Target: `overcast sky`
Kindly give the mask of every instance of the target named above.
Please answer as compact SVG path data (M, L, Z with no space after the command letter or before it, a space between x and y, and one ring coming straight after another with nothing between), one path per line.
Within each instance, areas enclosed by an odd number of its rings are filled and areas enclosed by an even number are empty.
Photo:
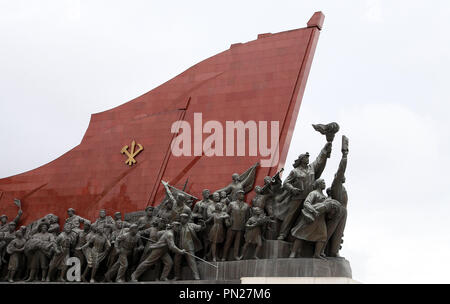
M307 151L315 157L325 140L312 129L311 123L337 121L342 126L324 175L326 182L330 184L340 158L340 134L346 134L350 140L349 162L346 176L349 195L348 219L342 253L351 263L354 279L367 283L391 283L450 282L449 178L445 173L450 171L449 121L450 21L450 1L230 1L98 1L62 0L48 1L0 0L0 140L3 148L0 154L0 177L5 177L35 168L56 158L80 143L92 113L104 111L128 101L154 88L202 60L229 48L230 44L256 39L258 33L276 32L303 27L314 12L321 10L326 16L312 66L286 165L287 172L298 154Z

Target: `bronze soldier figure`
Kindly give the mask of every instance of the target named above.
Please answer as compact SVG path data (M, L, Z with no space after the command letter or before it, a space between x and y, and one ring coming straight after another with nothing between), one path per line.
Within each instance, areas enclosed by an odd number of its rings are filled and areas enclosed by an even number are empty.
M99 211L99 215L98 219L91 225L94 227L101 230L106 236L109 239L111 235L113 229L115 225L115 223L112 217L107 215L106 211L107 210L103 209Z
M150 228L153 220L153 216L154 208L153 206L147 206L145 209L145 215L139 218L137 223L139 231L140 230L144 230Z

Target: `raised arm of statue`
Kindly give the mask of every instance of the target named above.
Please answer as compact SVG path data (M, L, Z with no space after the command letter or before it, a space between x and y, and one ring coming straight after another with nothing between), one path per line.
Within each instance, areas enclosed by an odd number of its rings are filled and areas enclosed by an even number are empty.
M216 191L217 192L225 192L228 196L232 191L232 184L230 184L225 187Z
M172 201L173 205L176 205L176 200L173 195L171 191L168 186L168 183L164 181L161 181L161 182L164 186L166 193L170 200Z
M332 189L342 184L344 180L344 176L347 164L347 155L345 154L344 153L339 164L339 166L332 183L331 188Z
M18 225L18 224L23 213L24 212L20 209L19 208L17 216L13 219L13 221L16 225L17 227Z
M243 190L247 193L251 190L255 180L256 174L256 169L259 165L259 163L255 163L253 166L248 169L243 173L239 175L239 181L242 186ZM233 183L230 183L230 184L223 188L215 191L213 192L226 192L227 196L228 195L233 191Z
M327 142L320 152L315 161L311 163L311 165L315 173L315 179L321 178L320 177L323 172L325 168L328 157L327 155L331 152L332 143L331 142Z

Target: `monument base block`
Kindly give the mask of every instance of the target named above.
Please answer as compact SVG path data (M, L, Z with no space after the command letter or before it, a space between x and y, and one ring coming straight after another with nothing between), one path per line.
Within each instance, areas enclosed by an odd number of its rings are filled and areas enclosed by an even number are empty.
M203 262L198 262L198 267L200 274L201 280L211 280L222 281L239 280L244 277L339 277L352 278L352 274L350 264L346 259L340 258L330 258L327 260L308 258L275 258L273 259L268 259L248 260L220 262L214 263L219 267L217 268ZM182 274L183 280L192 280L193 276L189 268L184 267Z
M241 284L361 284L361 283L350 278L336 277L245 277L241 279Z
M325 260L312 258L312 247L307 243L302 253L307 256L303 256L296 258L288 258L291 249L292 243L278 240L266 240L260 253L260 259L250 259L254 253L254 248L250 249L244 259L239 261L211 262L207 263L200 261L196 261L200 275L201 281L230 282L240 282L241 278L256 277L265 277L269 278L278 277L293 277L297 278L302 277L312 278L310 277L352 278L352 273L349 261L344 258L328 258ZM194 280L192 272L187 266L184 260L181 274L182 280ZM156 273L150 270L141 277L141 281L154 281L156 277ZM211 265L216 265L217 268Z

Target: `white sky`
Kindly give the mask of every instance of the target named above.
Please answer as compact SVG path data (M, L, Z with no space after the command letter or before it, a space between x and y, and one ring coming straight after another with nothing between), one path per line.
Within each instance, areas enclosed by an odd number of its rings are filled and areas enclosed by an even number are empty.
M450 49L450 3L446 1L227 1L97 1L63 0L45 1L0 0L0 141L3 147L0 162L0 177L5 177L35 168L56 158L79 143L87 127L91 114L115 107L152 89L200 61L226 49L233 43L254 40L258 33L276 32L303 27L314 12L321 10L326 16L305 93L286 166L287 172L298 154L307 151L316 156L325 140L311 128L310 123L340 122L341 128L324 175L329 185L337 167L340 155L340 134L346 134L350 140L349 163L346 176L349 195L349 212L343 254L351 263L354 279L367 283L391 283L450 282L448 274L450 270L449 202L448 181L450 147L448 137Z

